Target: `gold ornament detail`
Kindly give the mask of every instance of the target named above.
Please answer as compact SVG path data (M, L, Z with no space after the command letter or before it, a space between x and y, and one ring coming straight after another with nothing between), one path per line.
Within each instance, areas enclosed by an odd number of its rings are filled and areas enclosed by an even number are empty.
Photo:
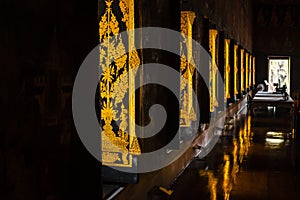
M238 91L238 45L234 45L234 93L236 96L239 92Z
M252 87L253 86L252 71L253 70L252 67L252 55L249 54L249 87Z
M105 0L106 9L105 12L101 18L99 24L99 35L100 45L99 49L100 53L100 62L99 66L103 72L100 76L101 117L101 123L103 126L102 135L102 164L110 166L132 167L132 152L136 154L140 153L140 148L137 139L135 141L131 135L134 135L135 131L132 121L135 123L134 104L134 98L129 97L130 89L134 88L134 79L135 73L139 64L139 58L137 52L133 52L134 46L134 37L129 35L128 47L131 53L126 54L126 50L122 38L119 34L120 30L120 26L116 16L114 14L112 5L115 0ZM133 0L119 0L119 5L123 15L122 22L126 23L127 31L130 24L133 24L132 30L134 27L134 7L130 8L126 6L133 5ZM120 127L115 127L115 124L120 124ZM128 69L134 69L133 73ZM134 147L134 151L130 150ZM124 102L130 102L125 104Z
M247 51L246 56L246 80L245 78L246 84L246 89L250 88L249 87L249 54Z
M255 86L256 82L256 78L255 80L256 76L256 72L255 59L257 58L253 57L253 86Z
M241 55L241 91L243 92L245 89L244 75L245 71L244 66L244 49L241 49L241 53L240 51Z
M128 108L129 114L129 130L131 134L129 139L130 143L129 148L129 152L132 154L139 155L141 152L140 147L138 143L138 141L135 135L135 83L135 79L136 73L140 64L140 59L136 50L134 42L134 30L135 26L134 19L134 0L120 0L119 5L120 8L123 15L122 21L125 22L127 31L128 31L128 50L129 54L128 65L129 69L128 73L129 79L128 87L130 96L129 97L129 104Z
M209 32L209 44L211 56L210 69L210 111L213 112L215 107L219 106L218 105L217 96L217 73L218 69L216 64L217 58L216 44L217 40L218 31L214 29L210 29Z
M230 39L225 39L225 100L230 98L230 64L229 60L230 52Z
M196 120L196 115L193 104L193 79L192 79L195 69L195 65L193 57L192 36L192 28L195 17L195 13L190 11L181 11L181 31L182 41L180 45L180 52L181 56L180 61L181 61L180 70L181 74L180 89L181 100L180 119L180 126L190 126L191 122ZM186 52L183 50L186 49Z

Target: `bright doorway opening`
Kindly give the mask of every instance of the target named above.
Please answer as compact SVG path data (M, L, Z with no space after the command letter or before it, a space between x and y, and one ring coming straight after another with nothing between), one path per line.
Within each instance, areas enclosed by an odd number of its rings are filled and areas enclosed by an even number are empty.
M269 90L271 90L275 91L275 87L282 88L286 86L286 91L289 95L290 93L290 57L285 57L272 56L268 57L268 81L270 85L269 86Z

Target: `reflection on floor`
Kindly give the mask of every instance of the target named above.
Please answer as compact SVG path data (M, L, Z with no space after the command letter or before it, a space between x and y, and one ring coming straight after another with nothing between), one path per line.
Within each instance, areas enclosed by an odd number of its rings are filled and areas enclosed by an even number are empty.
M234 121L233 130L225 132L212 152L204 160L196 159L190 165L172 187L173 193L171 199L209 199L213 200L218 199L299 199L300 191L300 174L299 163L300 159L299 152L300 143L293 139L293 130L289 119L284 114L275 116L266 111L267 113L252 117L245 112L239 115ZM264 123L257 123L263 119ZM282 125L278 127L278 120Z

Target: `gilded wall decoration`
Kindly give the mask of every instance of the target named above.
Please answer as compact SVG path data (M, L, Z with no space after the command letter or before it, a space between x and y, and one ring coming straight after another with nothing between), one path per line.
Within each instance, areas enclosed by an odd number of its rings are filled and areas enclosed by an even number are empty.
M234 93L235 95L239 94L238 87L238 45L234 45Z
M245 89L245 83L244 76L245 72L244 63L244 49L241 49L240 54L241 54L240 59L241 57L241 61L240 65L241 63L240 69L241 67L241 78L240 76L241 80L241 91L243 92Z
M249 54L249 87L250 87L254 86L252 84L253 81L252 80L252 56L253 55Z
M218 106L217 95L217 76L218 68L216 63L217 59L217 51L216 47L217 41L218 31L214 29L210 29L209 32L209 47L211 55L210 70L210 111L212 112L214 111L214 107L216 107Z
M130 30L134 28L134 0L106 0L105 3L106 8L104 13L101 17L99 24L100 56L100 62L99 66L103 73L100 76L100 101L102 133L101 132L102 142L102 165L113 166L132 167L132 155L138 155L141 151L136 137L134 137L135 133L135 107L134 89L134 79L140 60L137 52L134 46L134 35L128 34L128 47L129 53L127 54L122 38L119 34L120 32L120 23L126 23L126 29ZM119 7L123 16L121 22L117 21L117 16L113 13L118 13L114 8Z
M180 45L181 61L180 72L181 70L181 83L180 94L181 98L180 119L180 126L190 126L191 122L196 120L196 115L193 104L193 76L195 68L195 64L193 59L192 34L192 27L195 17L195 13L190 11L181 11L181 27L182 41ZM183 50L186 49L186 51Z
M245 58L245 65L246 63L245 70L246 71L245 74L246 76L245 80L246 84L245 82L246 87L245 85L246 89L245 87L246 91L249 87L249 54L247 51Z
M231 97L230 94L230 64L229 60L230 56L230 39L225 39L225 56L224 54L225 60L225 101Z
M256 58L254 57L253 57L253 68L252 72L253 76L252 74L253 78L253 83L252 83L254 87L256 83L256 69L255 62Z

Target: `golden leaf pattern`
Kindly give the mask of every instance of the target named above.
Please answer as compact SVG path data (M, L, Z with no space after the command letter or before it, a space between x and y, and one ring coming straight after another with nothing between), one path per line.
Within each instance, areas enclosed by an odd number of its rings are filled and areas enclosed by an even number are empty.
M253 76L253 87L256 83L256 78L255 80L256 72L255 59L255 57L253 57L253 74L252 72Z
M230 47L230 39L225 39L225 56L224 54L225 58L225 101L231 97L230 94L230 65L229 61L230 51L229 53Z
M181 74L180 91L181 100L180 117L180 126L190 126L191 122L196 120L196 115L193 104L193 100L192 96L193 90L193 82L192 78L194 73L195 68L195 64L193 58L192 39L191 41L192 35L192 27L195 17L195 13L190 11L181 11L181 31L182 41L180 45L180 70ZM183 50L186 49L186 51Z
M210 69L210 111L212 112L214 111L214 107L218 106L217 95L217 71L218 71L216 63L217 60L216 43L218 32L218 31L214 29L210 29L209 32L209 43L211 56Z
M234 93L236 96L239 92L238 91L238 45L234 45Z
M244 49L241 49L240 53L241 55L241 91L243 92L245 89L244 75L245 71L244 64Z
M249 54L247 51L245 59L246 61L245 60L246 64L246 70L245 68L246 72L246 76L245 80L246 84L246 89L250 88L249 87Z
M135 154L139 154L140 150L139 144L129 136L129 131L134 133L135 131L130 124L131 123L128 116L135 108L131 106L134 100L129 99L129 103L124 104L125 100L128 96L130 85L134 83L134 75L127 70L139 66L139 58L137 52L133 53L132 52L127 53L121 35L119 35L120 29L120 25L113 11L118 5L123 14L122 23L125 23L128 31L128 26L134 22L134 7L127 7L129 6L133 6L133 0L105 0L105 13L101 16L99 24L99 35L100 45L99 50L100 54L99 61L100 61L99 66L102 72L100 75L100 84L101 110L101 123L103 127L102 135L102 161L104 165L113 166L132 167L132 156L130 153L134 145L135 150ZM134 39L132 36L128 36L129 40L128 42L129 49L132 49L132 42L134 45ZM118 128L115 124L120 124Z

